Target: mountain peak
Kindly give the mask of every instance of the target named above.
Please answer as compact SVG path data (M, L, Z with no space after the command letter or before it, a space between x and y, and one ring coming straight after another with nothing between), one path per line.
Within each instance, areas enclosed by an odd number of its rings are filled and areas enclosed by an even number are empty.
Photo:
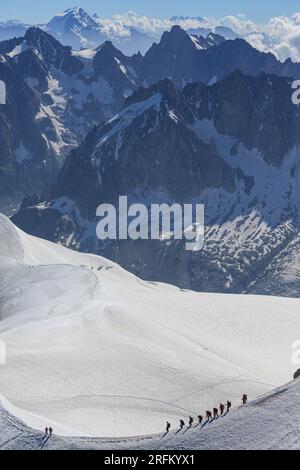
M67 9L64 12L64 14L73 14L83 16L88 14L80 7L74 6L74 7Z
M29 27L26 31L24 38L28 44L30 44L34 43L39 39L44 37L48 37L51 41L55 41L55 39L50 35L37 26L32 26L34 27Z
M67 57L71 57L71 48L68 46L64 46L56 39L51 35L45 31L37 27L31 27L25 32L24 40L29 49L39 53L39 57L44 61L47 66L54 65L58 68L65 67L64 59ZM73 64L78 62L77 58L75 56L68 62ZM79 63L77 66L77 71L83 66Z
M80 7L76 6L68 9L63 12L54 16L47 25L47 29L48 29L57 33L62 33L66 30L69 30L75 27L76 28L84 29L87 28L98 28L98 26L94 19L84 10Z
M123 52L116 47L111 40L107 40L101 44L96 48L95 49L97 52L95 57L101 57L109 59L110 58L118 59L124 61L128 60L132 60L139 63L142 57L140 54L135 54L135 55L131 57L127 57Z
M99 51L103 49L115 48L115 47L110 39L104 42L104 43L97 47L98 52Z
M40 28L37 26L32 26L28 28L25 35L26 36L34 34L44 34L44 31Z
M108 40L96 48L97 52L97 54L99 53L120 56L118 55L122 55L122 54L113 44L111 40Z
M147 100L152 96L159 93L172 104L176 103L178 99L178 93L173 83L170 79L166 78L161 80L147 88L141 88L135 92L129 97L125 100L124 108L130 106L131 104Z
M169 35L172 36L179 35L184 36L188 36L188 35L183 28L179 25L173 25L171 29Z
M173 27L172 25L172 29L171 27L170 33L172 33L184 31L182 27L179 25L174 25Z
M177 51L185 47L195 47L194 43L191 38L189 34L182 28L178 25L174 25L170 31L164 32L161 38L160 46L168 47L168 49Z
M42 47L42 43L38 41L42 39L42 40L45 44L46 42L50 44L58 50L59 49L68 49L68 47L64 46L51 35L45 31L38 27L34 26L35 27L29 27L26 31L24 38L29 45L36 47L39 49Z

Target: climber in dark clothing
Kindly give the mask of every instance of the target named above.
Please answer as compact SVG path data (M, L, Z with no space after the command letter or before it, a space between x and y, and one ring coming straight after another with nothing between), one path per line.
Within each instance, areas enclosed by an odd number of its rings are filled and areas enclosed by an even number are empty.
M225 408L224 404L220 403L220 414L223 415Z
M206 411L206 417L208 421L212 418L212 413L210 411Z
M202 415L198 415L198 420L199 424L201 424L203 420L203 416Z
M48 427L46 427L45 430L45 435L48 435Z
M168 421L166 427L166 432L168 433L171 427L171 425Z
M215 420L218 416L218 409L217 408L213 408L213 414Z
M180 420L180 429L182 430L185 425L185 422L182 420Z
M242 401L243 405L247 404L248 398L246 394L244 394L242 398Z
M194 423L194 418L190 416L189 419L189 427L192 427L193 421Z
M230 401L227 401L227 412L229 412L231 408L232 405Z
M52 426L51 428L50 426L49 431L50 437L52 435L53 431Z

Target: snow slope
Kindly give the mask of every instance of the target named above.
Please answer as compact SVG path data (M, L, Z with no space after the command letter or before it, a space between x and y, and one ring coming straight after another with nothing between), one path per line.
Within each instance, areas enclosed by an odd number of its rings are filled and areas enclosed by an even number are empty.
M62 435L80 434L105 437L145 435L159 432L168 418L175 427L180 417L198 414L228 398L237 404L243 392L253 398L290 380L296 368L291 361L292 343L299 338L299 300L267 297L203 294L186 291L166 285L143 281L103 258L77 253L46 241L29 236L18 229L6 218L0 215L0 338L7 345L7 364L1 367L0 392L10 404L11 411L19 416L30 426L39 428L51 421L56 423L56 431Z
M256 399L244 407L235 408L232 412L212 422L181 431L174 427L168 435L163 434L152 436L139 436L130 438L112 439L98 438L62 437L55 435L48 441L42 433L29 428L0 405L0 449L66 449L111 449L148 449L160 450L165 449L177 450L181 449L214 450L300 450L300 379L293 382Z

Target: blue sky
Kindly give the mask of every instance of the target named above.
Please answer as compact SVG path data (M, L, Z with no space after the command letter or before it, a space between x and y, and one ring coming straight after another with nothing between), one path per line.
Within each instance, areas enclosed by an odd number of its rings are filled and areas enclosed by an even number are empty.
M32 23L42 22L51 17L57 12L76 5L82 7L89 13L97 13L103 17L109 17L116 13L124 13L131 10L143 15L165 18L174 15L205 16L212 16L218 18L227 15L233 15L244 13L251 19L258 22L263 22L272 16L283 15L288 15L300 11L300 4L299 0L288 0L288 3L281 0L166 0L81 0L36 0L0 0L0 20L15 18L19 19Z

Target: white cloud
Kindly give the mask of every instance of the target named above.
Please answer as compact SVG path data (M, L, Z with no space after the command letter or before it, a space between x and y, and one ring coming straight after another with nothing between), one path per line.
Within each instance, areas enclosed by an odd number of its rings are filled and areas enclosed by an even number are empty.
M220 22L229 26L237 33L249 41L253 46L262 51L267 52L271 52L276 55L279 60L284 61L289 57L296 61L300 61L300 13L296 13L291 16L280 16L271 18L267 24L257 24L249 20L245 17L238 17L232 16L223 18Z
M265 41L272 51L277 55L279 59L283 60L289 57L296 61L300 61L300 13L297 13L289 17L283 16L272 18L266 26L266 41Z
M226 16L219 20L212 18L178 18L175 23L187 30L192 29L202 29L213 31L219 26L225 26L232 29L237 35L246 39L255 47L260 50L266 52L272 52L282 61L289 57L296 61L300 61L300 13L296 13L291 16L280 16L271 18L267 24L258 24L250 20L242 13L235 16L231 15ZM115 15L110 19L101 19L97 20L101 23L106 34L113 39L130 39L131 35L130 29L133 28L142 33L146 34L155 40L158 40L163 32L171 29L175 22L169 19L160 19L137 15L135 12L130 11L123 15Z
M140 49L144 52L149 48L153 41L158 42L163 32L170 30L174 24L179 24L184 30L195 30L195 33L204 35L211 31L215 32L217 27L223 27L230 28L232 32L224 30L216 30L222 34L227 34L227 38L233 38L237 36L244 38L254 47L265 52L271 52L276 55L279 60L283 61L290 57L292 60L300 62L300 13L296 13L290 16L279 16L271 18L266 24L259 24L249 19L246 15L242 13L235 15L228 15L218 20L211 17L202 18L180 17L175 20L167 19L161 19L137 15L134 11L130 11L123 15L117 14L110 18L104 18L94 17L94 21L98 22L101 25L102 31L107 38L113 40L122 50L122 45L131 44L127 49L130 54L136 52ZM132 28L146 36L142 39L138 35L132 34ZM0 23L1 28L11 26L14 22ZM91 44L87 41L87 47Z
M227 16L219 20L219 25L221 25L229 27L235 31L238 35L245 36L252 33L257 31L257 25L253 22L249 20L243 15L238 15L240 16Z

